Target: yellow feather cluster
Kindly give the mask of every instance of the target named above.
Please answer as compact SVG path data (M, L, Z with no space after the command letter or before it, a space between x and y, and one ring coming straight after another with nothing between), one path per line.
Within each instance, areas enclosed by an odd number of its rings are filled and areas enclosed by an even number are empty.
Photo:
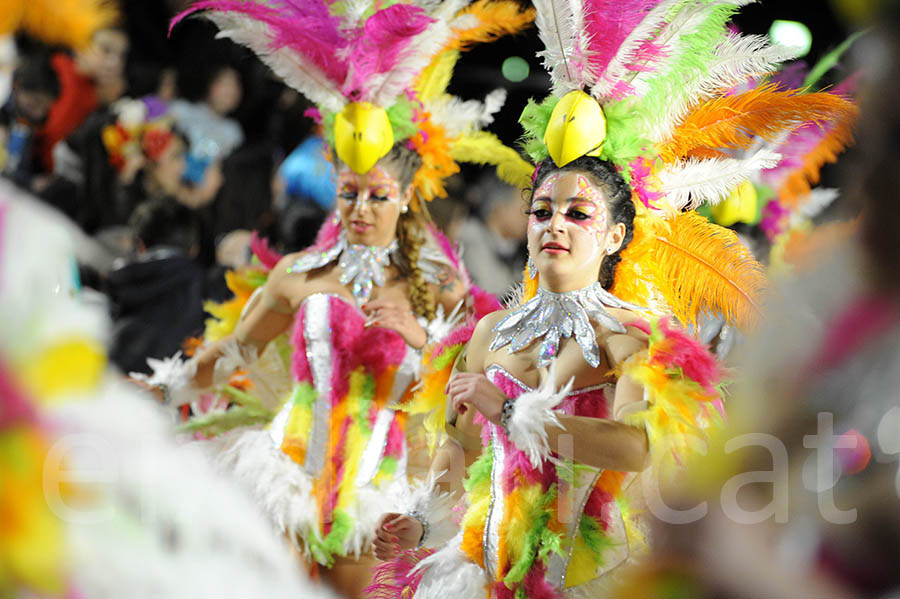
M479 164L490 164L496 166L498 176L506 182L522 190L529 185L533 167L513 149L503 144L494 134L484 131L478 131L460 136L453 144L451 152L455 160Z
M30 35L50 44L58 44L77 49L86 47L97 30L114 23L118 15L115 5L108 0L1 0L0 5L0 34L12 33L22 29Z

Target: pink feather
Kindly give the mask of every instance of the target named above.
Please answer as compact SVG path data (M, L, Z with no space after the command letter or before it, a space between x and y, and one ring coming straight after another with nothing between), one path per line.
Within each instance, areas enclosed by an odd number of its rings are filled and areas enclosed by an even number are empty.
M649 10L659 4L660 0L584 0L584 22L586 33L589 37L588 45L591 69L600 75L615 56L620 47L627 37L644 18Z
M270 247L268 240L259 236L257 231L253 231L251 238L250 248L253 253L267 270L274 268L281 259L282 255Z
M708 392L717 395L716 386L722 379L722 373L718 362L704 345L675 326L667 319L661 319L658 324L666 342L660 344L656 344L652 351L651 360L653 364L660 364L668 368L679 369L683 372L685 377L698 383Z
M416 569L417 565L424 559L434 553L435 549L422 548L401 553L398 557L390 561L380 563L374 568L372 584L366 588L363 594L367 599L396 599L400 597L413 597L427 569Z
M34 409L29 401L16 384L4 362L0 359L0 431L23 423L32 422L37 418Z
M359 99L369 101L374 90L368 84L374 76L388 72L402 59L404 52L414 37L422 33L431 24L435 22L421 7L405 4L395 4L377 12L367 20L360 36L352 42L352 47L349 53L350 75L342 91L350 98L358 93Z
M339 85L346 79L347 65L337 58L338 51L346 47L348 43L340 31L340 17L331 15L325 0L272 0L267 4L237 0L200 0L174 18L171 22L169 31L183 19L197 12L207 10L227 15L233 15L266 25L270 36L268 44L271 51L287 48L301 55L314 64L333 82Z

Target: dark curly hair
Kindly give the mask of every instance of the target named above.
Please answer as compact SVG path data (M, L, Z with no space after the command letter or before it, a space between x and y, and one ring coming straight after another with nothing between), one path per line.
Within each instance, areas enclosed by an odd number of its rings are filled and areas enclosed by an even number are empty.
M631 189L611 162L588 156L583 156L559 168L549 159L542 161L538 166L534 179L533 188L528 198L530 202L533 197L534 190L553 172L578 171L585 172L603 191L607 199L608 210L614 222L625 224L625 235L622 243L616 252L605 257L601 265L598 279L604 289L610 289L613 285L616 268L621 259L621 253L633 239L634 229L635 208L631 198Z

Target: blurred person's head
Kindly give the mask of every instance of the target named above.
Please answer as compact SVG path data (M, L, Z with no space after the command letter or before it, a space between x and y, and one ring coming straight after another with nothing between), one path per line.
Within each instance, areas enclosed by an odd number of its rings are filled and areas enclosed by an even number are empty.
M234 112L240 104L243 97L243 88L239 73L232 67L225 65L215 70L209 83L205 99L206 103L218 114L224 116Z
M90 44L85 48L76 52L76 61L81 72L93 78L99 82L109 82L124 78L127 53L129 49L129 39L124 29L116 27L110 27L101 29L94 33Z
M52 105L59 95L60 91L59 81L47 55L43 54L24 57L21 63L13 73L12 82L12 98L18 116L30 124L37 125L45 121Z
M499 179L495 174L490 173L482 176L469 192L470 203L474 205L482 219L494 233L507 240L517 240L524 241L528 220L521 191Z
M180 187L186 166L186 158L187 142L179 133L161 130L157 134L152 131L145 134L142 143L143 152L146 159L144 170L144 182L145 188L148 192L174 195Z
M157 247L166 247L178 249L193 257L197 255L200 239L200 227L197 215L190 209L171 198L155 198L142 203L136 208L129 221L129 226L137 242L138 252L142 253Z

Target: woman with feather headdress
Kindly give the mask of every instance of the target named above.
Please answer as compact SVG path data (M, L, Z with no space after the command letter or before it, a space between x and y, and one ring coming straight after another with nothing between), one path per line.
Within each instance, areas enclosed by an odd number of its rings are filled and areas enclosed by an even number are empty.
M440 494L428 489L413 495L406 511L384 515L375 546L378 557L393 560L380 567L369 597L545 598L598 596L618 567L640 552L641 528L633 517L640 491L654 488L653 478L686 463L721 416L720 368L704 347L661 316L671 315L688 325L711 310L744 327L758 319L764 279L760 266L730 232L695 214L694 207L725 197L752 172L775 164L778 155L764 149L741 159L729 158L723 150L747 147L752 137L773 138L807 121L822 122L853 109L849 102L836 96L765 88L727 97L723 91L773 69L792 54L755 36L731 34L727 25L740 0L660 0L559 2L538 0L536 22L546 49L542 52L553 83L553 93L541 103L529 103L522 115L526 150L537 165L532 181L528 235L530 260L520 305L485 317L469 334L437 347L446 393L434 393L435 381L425 380L422 403L455 414L446 418L446 440L436 472L473 447L468 440L479 431L484 449L467 473L462 529L453 539ZM434 547L400 554L418 544Z
M231 408L198 415L186 428L209 435L231 431L213 441L220 447L216 460L246 483L278 528L291 539L308 562L326 567L322 576L346 596L355 596L369 582L370 548L377 515L394 508L407 489L405 415L394 408L416 376L421 349L462 302L460 311L477 316L497 307L496 301L472 287L455 251L429 221L424 202L445 193L442 181L459 170L456 160L496 164L500 175L521 185L531 170L526 162L482 128L503 103L503 91L492 92L483 102L459 100L445 92L461 49L523 28L533 20L533 11L521 12L516 2L398 2L295 0L246 1L202 0L185 14L202 11L220 27L222 35L249 46L280 78L316 103L312 115L320 123L337 171L337 208L320 230L315 244L306 251L281 257L261 246L258 255L265 268L240 282L241 274L231 276L233 287L245 290L230 304L210 307L221 319L211 325L206 344L185 367L180 387L168 379L170 395L196 404L198 390L215 387L236 370L248 371L250 390L224 385ZM149 379L154 384L167 380L162 370Z

